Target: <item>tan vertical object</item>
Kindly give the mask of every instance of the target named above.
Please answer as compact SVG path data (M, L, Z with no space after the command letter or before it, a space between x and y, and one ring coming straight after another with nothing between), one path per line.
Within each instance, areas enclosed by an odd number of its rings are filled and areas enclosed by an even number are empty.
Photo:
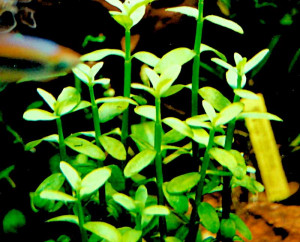
M286 176L282 166L280 154L277 146L271 124L269 120L265 119L245 118L246 125L249 132L250 138L255 154L260 172L267 196L269 201L279 201L285 199L289 197L290 193ZM258 93L259 99L255 100L251 99L244 99L241 101L245 104L244 111L247 112L267 112L267 111L263 96L264 95Z

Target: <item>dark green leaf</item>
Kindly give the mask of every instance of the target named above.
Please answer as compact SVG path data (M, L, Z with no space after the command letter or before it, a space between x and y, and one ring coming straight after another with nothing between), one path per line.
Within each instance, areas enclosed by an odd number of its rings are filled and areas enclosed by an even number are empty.
M242 235L248 240L252 240L252 235L250 230L244 222L238 215L231 213L230 214L230 219L231 219L235 222L236 228L241 234Z

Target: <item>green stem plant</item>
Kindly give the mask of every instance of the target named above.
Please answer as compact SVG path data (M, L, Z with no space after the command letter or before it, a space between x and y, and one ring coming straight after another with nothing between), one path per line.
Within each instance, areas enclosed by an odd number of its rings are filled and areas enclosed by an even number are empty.
M60 157L62 161L66 161L67 159L66 147L64 139L63 129L62 124L61 117L59 117L56 119L57 129L58 131L59 143Z

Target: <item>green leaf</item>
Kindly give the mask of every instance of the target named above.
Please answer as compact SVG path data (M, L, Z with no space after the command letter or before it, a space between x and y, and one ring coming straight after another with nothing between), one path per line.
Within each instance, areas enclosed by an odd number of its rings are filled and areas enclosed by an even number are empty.
M135 105L138 105L135 101L127 97L119 96L115 96L117 97L105 97L97 99L96 102L97 104L102 103L115 103L124 102Z
M241 103L233 103L223 109L221 111L216 117L213 121L213 125L216 127L222 125L223 125L229 122L233 119L237 117L243 110L244 105Z
M89 66L88 66L84 64L79 64L78 66L72 69L72 70L76 77L77 77L83 82L88 85L90 83L91 79L88 74L90 70ZM87 73L85 72L80 68L82 66L87 66L89 69Z
M265 49L263 50L258 53L253 57L245 64L244 71L245 74L251 70L261 62L269 52L269 49Z
M173 85L168 88L169 89L165 91L161 96L162 97L168 97L175 94L180 91L184 88L188 87L186 86L188 85L176 84L178 85Z
M72 87L65 87L57 99L57 101L55 105L55 113L60 116L64 115L71 112L79 103L81 100L80 94L76 88Z
M26 219L23 213L19 210L15 209L10 209L6 214L3 219L3 232L6 233L12 233L17 234L19 229L26 225Z
M199 206L198 207L198 211L201 223L207 230L213 233L217 233L220 227L220 223L218 215L214 207L208 203L206 202L201 202Z
M177 238L178 237L169 236L165 238L165 242L181 242L183 241Z
M71 165L64 161L61 161L60 164L60 168L62 172L68 181L71 186L75 191L79 191L81 184L81 179L78 173Z
M153 70L150 68L147 67L144 69L145 73L149 79L154 89L156 89L158 84L160 80L160 78L158 74Z
M154 159L156 155L156 151L148 149L142 151L135 156L129 161L124 169L124 174L127 178L132 176L138 173L143 169L149 165Z
M242 88L245 86L247 79L245 74L244 76L243 74L241 83L240 87L238 85L238 76L237 69L235 68L233 69L231 69L226 72L226 78L227 82L231 88L235 89L237 88Z
M162 143L165 144L175 143L179 141L180 141L185 138L185 135L181 134L181 133L174 129L171 130L167 132L167 133L163 135L162 139Z
M38 145L43 141L54 142L58 143L59 141L58 135L56 134L52 134L54 135L51 135L44 137L40 139L29 142L25 145L25 151L29 151L34 148Z
M198 90L199 95L205 100L209 102L217 111L220 111L226 107L231 103L221 92L216 89L212 87L203 87Z
M169 67L163 71L159 79L159 83L158 83L156 88L155 88L158 93L159 96L163 96L168 90L172 85L179 75L181 70L181 66L176 64L174 65Z
M162 73L171 66L176 65L182 65L186 63L192 59L195 55L195 53L193 50L183 47L179 48L177 48L172 50L164 55L157 64L154 69L157 73Z
M193 137L193 133L190 127L184 122L179 119L173 117L170 117L163 119L162 122L167 125L184 135L188 137Z
M282 119L275 115L267 112L243 112L239 114L237 118L240 119L250 118L257 119L264 119L276 121L283 121Z
M54 111L54 107L56 100L54 96L50 93L40 88L37 88L37 91L39 94L49 106L52 110L53 111Z
M165 216L170 214L170 210L165 206L161 205L151 205L147 207L146 207L143 211L144 214L149 215Z
M204 114L202 115L197 115L187 119L186 122L189 125L195 127L201 127L210 129L211 127L210 123L206 122L210 120L208 116L209 115Z
M214 147L209 150L210 155L223 166L226 167L234 174L236 169L238 165L234 155L230 153L231 152L220 148L218 148Z
M109 182L115 190L120 191L126 190L125 189L125 179L123 175L123 173L119 166L115 165L110 165L108 166L111 170L111 175L109 179L108 180Z
M194 137L193 135L193 140L200 144L204 145L205 146L209 145L208 144L209 138L209 134L204 129L200 128L201 129L197 128L196 129L192 129L193 131ZM210 126L209 129L211 128Z
M104 152L96 145L82 138L69 136L65 140L65 144L70 148L78 152L86 155L92 158L99 160L103 160L106 158Z
M188 200L187 196L179 194L180 195L174 194L170 194L167 190L168 182L165 182L163 185L163 191L166 198L171 207L173 207L177 213L183 214L187 212L188 210Z
M113 157L118 160L126 160L126 151L124 145L118 140L114 138L104 135L102 135L99 139L101 144L106 151Z
M254 194L258 192L262 192L264 191L264 187L263 185L247 175L245 176L243 176L242 179L239 179L235 177L232 177L231 184L232 188L240 186L247 188L250 192Z
M71 111L73 112L78 111L86 108L92 105L91 104L91 103L87 101L83 100L81 101L80 101L78 105Z
M160 59L155 55L150 52L142 51L136 53L131 57L134 58L135 58L148 65L152 67L153 67L157 64Z
M131 86L132 88L141 90L145 91L154 96L155 96L155 94L154 89L148 86L138 83L132 83Z
M30 109L26 111L25 112L23 116L24 119L30 121L47 121L54 120L58 118L59 117L54 114L49 112L41 109Z
M121 242L122 240L122 236L120 232L113 226L107 223L103 222L88 222L84 224L84 228L89 231L106 240L110 242Z
M197 21L199 13L198 9L193 7L187 6L181 6L179 7L174 7L165 9L165 11L170 11L179 13L184 14L190 17L194 17Z
M94 170L86 175L82 180L81 182L80 197L83 197L89 195L97 190L107 181L111 174L111 170L110 169L106 167L102 167Z
M58 216L50 219L45 222L68 222L73 223L79 225L79 220L77 216L75 215L60 215L62 216Z
M131 27L135 26L143 17L145 13L146 7L147 6L143 5L139 7L133 11L130 15L130 17L132 21L132 25Z
M252 240L252 235L250 230L244 222L238 215L231 213L230 213L229 217L234 221L236 228L241 234L242 235L248 240Z
M220 231L221 229L221 235L222 235L226 238L232 239L233 237L236 233L236 227L234 221L230 218L228 219L222 219L221 222Z
M125 10L125 9L122 2L118 0L105 0L106 2L117 8L122 12L126 11Z
M153 149L154 145L154 144L155 122L151 121L146 121L148 122L144 122L137 124L132 125L131 128L132 134L130 135L136 144L140 152L141 151L145 149Z
M125 242L129 242L127 241L134 242L138 242L142 235L142 231L133 229L130 228L130 229L125 232L122 236L122 241Z
M217 58L212 58L211 61L212 61L224 68L229 70L234 68L233 66L229 64L225 61L221 59Z
M171 180L167 185L167 192L168 192L172 194L178 194L183 193L189 191L195 186L196 186L200 179L200 174L197 172L190 172L176 177Z
M203 107L205 112L209 118L211 122L213 121L216 116L216 113L214 108L208 101L204 100L202 101L202 105Z
M109 12L114 20L119 24L125 28L127 30L131 29L131 28L133 25L133 21L127 14L123 14L119 12L113 11L109 11Z
M130 197L124 194L120 193L115 193L112 197L114 200L116 202L126 209L126 210L131 211L131 212L136 210L136 205L134 200Z
M141 116L145 117L151 120L155 121L156 117L156 111L155 106L149 105L142 105L144 106L139 106L134 109L135 113L136 113Z
M45 190L40 193L40 197L44 199L55 200L61 201L64 202L76 202L77 200L77 199L65 193L59 191Z
M213 23L221 26L232 30L238 33L243 34L244 32L240 25L232 21L218 16L213 15L209 15L204 18L204 19L209 21Z
M39 193L44 190L59 190L62 186L65 180L65 177L60 173L54 173L45 179L38 187L35 192L38 193Z
M104 62L99 62L95 64L91 67L91 71L90 72L92 77L94 78L96 75L100 70L103 66Z
M240 97L242 98L251 99L255 99L255 100L259 99L258 95L248 90L242 89L234 89L234 93Z
M240 152L236 150L232 149L229 152L234 156L238 166L235 168L234 172L234 176L238 178L239 179L241 179L246 175L247 169L246 163L244 158Z
M107 122L107 121L111 120L122 113L127 109L129 105L128 102L116 102L112 103L106 103L102 104L98 110L99 118L100 122L103 123Z
M220 58L224 61L225 61L226 63L227 59L224 54L223 54L217 50L205 44L201 43L200 48L200 53L207 51L211 51L213 52Z
M125 53L123 51L116 49L100 49L87 54L81 56L80 59L82 61L98 61L106 57L107 56L111 55L115 55L123 57L125 57Z
M148 197L148 193L147 189L144 185L140 185L137 190L135 196L135 200L136 202L140 202L142 205L144 207L146 203Z

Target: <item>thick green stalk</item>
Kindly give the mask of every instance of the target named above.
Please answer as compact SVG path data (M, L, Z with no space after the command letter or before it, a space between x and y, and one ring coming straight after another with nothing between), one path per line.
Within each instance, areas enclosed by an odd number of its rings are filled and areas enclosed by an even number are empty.
M62 161L67 161L67 157L66 148L64 140L64 137L62 125L61 117L58 117L56 120L58 133L59 139L59 143L60 157Z
M126 29L125 32L125 53L124 72L124 97L130 97L131 83L131 58L130 39L130 29ZM129 114L129 108L128 108L123 112L122 125L122 134L121 139L122 143L126 146L126 140L128 136L128 132Z
M155 127L155 140L154 147L157 153L155 159L156 176L156 180L158 192L158 203L159 205L163 205L165 204L162 186L163 186L163 180L162 159L161 151L162 135L162 131L161 110L161 102L160 97L155 97L156 116ZM166 222L165 217L161 216L160 215L159 221L159 225L161 242L162 240L163 242L166 235Z
M200 48L202 39L203 25L203 14L204 0L199 0L198 5L198 15L196 31L194 47L194 50L196 54L193 60L192 81L192 99L191 104L192 102L192 108L191 112L192 116L194 116L198 114L198 94L199 84L200 64Z
M201 168L200 175L200 179L197 185L197 187L195 199L195 203L192 210L189 227L190 227L189 233L187 239L187 241L196 241L197 233L199 229L199 225L198 221L199 219L198 212L198 208L203 198L203 191L205 178L207 169L209 165L210 159L209 152L211 148L212 148L214 143L215 129L212 128L210 131L208 144L206 148Z
M81 201L78 194L77 199L78 199L76 203L78 215L79 225L82 241L83 242L87 242L88 240L87 232L86 231L84 227L85 220L84 219L84 214L83 209L81 203Z

